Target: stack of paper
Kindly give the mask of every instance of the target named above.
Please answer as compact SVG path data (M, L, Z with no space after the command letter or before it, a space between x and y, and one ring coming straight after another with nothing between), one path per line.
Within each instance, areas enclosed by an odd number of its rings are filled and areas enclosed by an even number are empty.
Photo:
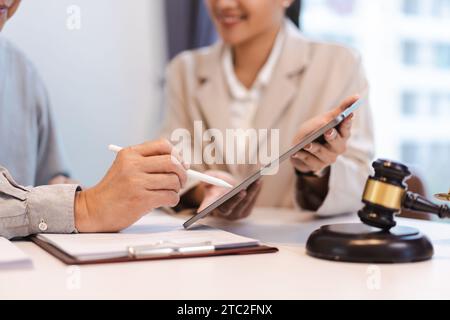
M204 226L201 226L194 230L186 231L182 226L183 220L168 215L164 213L159 213L155 212L145 217L136 224L120 233L116 234L91 234L61 235L43 234L38 236L38 239L46 242L80 261L88 261L98 259L111 259L124 257L128 256L130 247L150 246L165 243L172 245L193 245L203 243L208 243L217 250L248 247L259 245L259 241L252 239L243 237L224 231Z

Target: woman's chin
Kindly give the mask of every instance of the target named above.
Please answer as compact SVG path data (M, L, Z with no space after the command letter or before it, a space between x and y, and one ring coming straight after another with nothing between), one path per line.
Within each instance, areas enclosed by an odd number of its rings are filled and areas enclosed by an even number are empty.
M236 46L241 44L245 42L246 40L246 38L241 35L243 34L222 34L221 37L222 41L228 45L231 46Z

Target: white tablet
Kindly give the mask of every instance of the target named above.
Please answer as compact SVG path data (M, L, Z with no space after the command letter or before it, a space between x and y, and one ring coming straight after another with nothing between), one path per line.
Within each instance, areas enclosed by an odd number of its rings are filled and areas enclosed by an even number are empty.
M264 172L290 158L309 144L315 141L324 135L329 130L338 126L349 116L359 108L365 101L365 99L360 99L353 104L333 120L323 127L307 136L299 143L280 156L279 158L266 165L248 177L241 183L222 196L203 210L199 212L183 224L184 228L188 229L193 226L196 222L205 217L217 208L236 195L240 192L247 189L252 184L265 175Z

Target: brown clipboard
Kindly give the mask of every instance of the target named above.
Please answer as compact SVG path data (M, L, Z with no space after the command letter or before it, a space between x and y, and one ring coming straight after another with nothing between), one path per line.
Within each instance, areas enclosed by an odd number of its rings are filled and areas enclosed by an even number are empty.
M141 258L127 257L114 258L86 260L81 261L47 242L42 240L35 236L34 236L29 239L41 248L67 265L82 265L105 264L130 262L162 260L181 259L209 257L220 256L241 255L263 254L268 253L275 253L279 251L278 248L262 245L229 249L217 249L211 252L178 255L172 256L150 257Z

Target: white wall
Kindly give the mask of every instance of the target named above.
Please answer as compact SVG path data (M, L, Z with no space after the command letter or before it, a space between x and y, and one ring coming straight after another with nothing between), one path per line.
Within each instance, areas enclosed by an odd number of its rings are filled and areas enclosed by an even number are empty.
M128 145L138 143L155 136L162 103L162 94L159 82L163 74L165 59L165 39L163 15L163 0L134 0L130 1L108 0L23 0L18 12L4 30L5 35L25 51L38 68L48 87L52 101L54 113L65 147L74 176L85 185L91 185L100 179L113 160L113 156L107 149L108 144ZM81 8L81 30L70 30L67 26L69 15L66 10L73 4Z

